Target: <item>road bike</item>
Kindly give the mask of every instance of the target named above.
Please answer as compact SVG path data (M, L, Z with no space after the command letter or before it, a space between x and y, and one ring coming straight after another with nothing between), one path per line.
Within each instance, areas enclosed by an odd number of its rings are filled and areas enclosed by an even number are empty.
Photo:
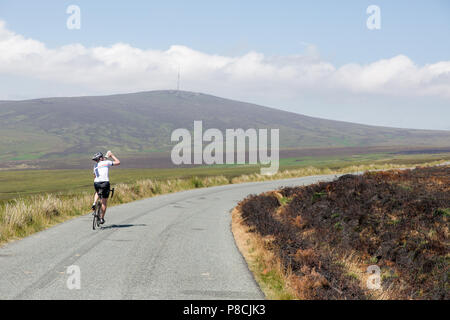
M100 228L100 220L101 222L100 216L102 205L101 201L103 198L102 194L98 193L98 199L94 209L93 216L93 230L95 230L98 228ZM111 199L113 198L114 194L115 188L111 188L113 189L110 189Z

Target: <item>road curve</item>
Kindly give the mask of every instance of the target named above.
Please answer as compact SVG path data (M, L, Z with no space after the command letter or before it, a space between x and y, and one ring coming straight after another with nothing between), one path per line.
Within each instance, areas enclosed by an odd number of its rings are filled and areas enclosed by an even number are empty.
M316 176L274 181L228 185L187 191L159 196L109 208L103 230L92 231L92 218L90 214L79 217L0 248L0 299L263 299L264 297L236 246L230 229L231 221L230 211L237 203L249 194L256 194L283 186L304 185L336 178L332 176ZM67 286L68 275L67 267L73 265L80 266L80 289L69 290Z

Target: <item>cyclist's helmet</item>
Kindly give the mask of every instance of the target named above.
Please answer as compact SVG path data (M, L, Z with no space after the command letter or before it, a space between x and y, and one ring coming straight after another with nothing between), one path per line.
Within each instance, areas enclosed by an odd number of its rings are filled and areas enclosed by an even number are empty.
M102 152L98 152L93 156L92 160L95 161L99 161L101 157L102 159L104 156Z

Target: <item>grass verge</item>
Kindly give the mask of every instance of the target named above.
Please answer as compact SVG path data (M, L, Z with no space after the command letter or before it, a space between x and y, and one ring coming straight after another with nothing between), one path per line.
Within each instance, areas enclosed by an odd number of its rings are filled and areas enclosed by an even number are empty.
M295 292L289 286L286 272L283 270L281 262L272 252L266 249L266 246L270 245L270 239L265 239L257 233L253 232L248 226L243 223L240 208L238 207L232 211L232 230L236 244L241 253L244 257L248 266L260 288L268 299L279 300L291 300L295 299Z

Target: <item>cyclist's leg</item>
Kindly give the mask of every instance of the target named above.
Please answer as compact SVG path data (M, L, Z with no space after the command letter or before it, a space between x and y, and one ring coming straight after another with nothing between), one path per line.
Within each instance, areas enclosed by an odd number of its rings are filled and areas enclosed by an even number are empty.
M101 214L101 219L103 219L106 213L107 207L107 203L108 199L106 198L102 198L101 201L102 205Z
M110 193L110 183L108 182L106 182L102 184L101 195L102 210L101 211L101 219L103 220L104 217L106 212L107 206L107 201L109 197Z
M94 187L95 191L94 196L94 201L92 207L94 211L95 209L95 207L97 203L99 196L99 192L101 191L100 186L98 183L94 183Z
M97 202L98 200L98 195L97 191L95 191L94 198L93 206L94 204L94 207Z

